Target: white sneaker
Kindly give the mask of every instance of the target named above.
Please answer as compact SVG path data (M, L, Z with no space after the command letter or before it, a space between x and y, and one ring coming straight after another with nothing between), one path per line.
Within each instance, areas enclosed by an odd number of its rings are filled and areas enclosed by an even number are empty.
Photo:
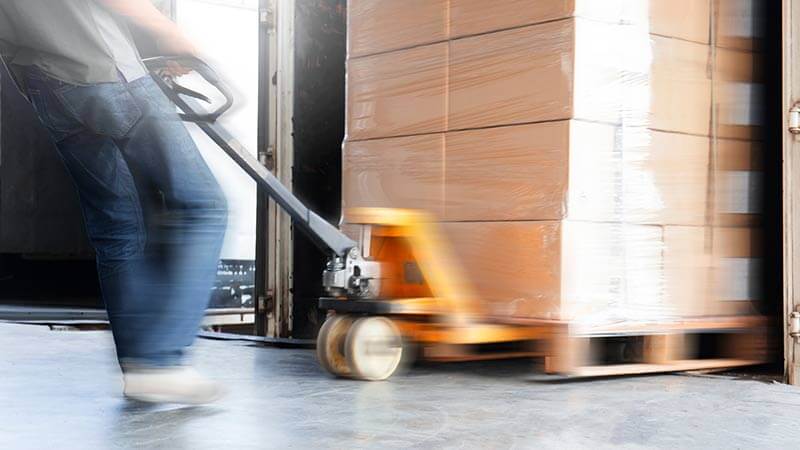
M154 403L175 403L191 405L199 405L213 402L220 398L224 392L219 384L201 375L191 368L185 367L175 368L139 369L126 371L123 375L125 397L135 400Z

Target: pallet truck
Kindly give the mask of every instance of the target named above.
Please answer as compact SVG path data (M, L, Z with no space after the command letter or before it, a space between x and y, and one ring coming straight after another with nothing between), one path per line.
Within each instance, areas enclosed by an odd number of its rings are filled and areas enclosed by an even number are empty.
M156 57L143 61L162 91L181 111L181 120L194 123L266 191L269 196L292 218L294 226L306 233L329 257L321 281L328 296L319 299L319 307L329 313L318 335L317 354L322 367L336 376L365 380L385 380L395 373L411 348L421 348L422 357L443 360L463 360L542 355L534 344L547 337L552 327L491 322L481 318L480 304L456 257L441 234L433 218L420 211L383 208L358 208L347 212L356 230L354 240L308 208L216 121L234 104L232 92L209 65L194 57ZM224 96L226 102L209 113L200 101L211 103L207 96L179 85L167 72L174 63L192 70Z

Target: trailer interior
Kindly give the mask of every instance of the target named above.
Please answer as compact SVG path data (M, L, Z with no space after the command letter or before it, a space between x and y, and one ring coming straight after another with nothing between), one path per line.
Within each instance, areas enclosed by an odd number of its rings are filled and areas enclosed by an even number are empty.
M198 365L223 381L231 392L223 407L208 410L124 404L117 396L116 368L92 252L85 237L76 195L45 131L7 73L0 73L2 104L0 140L0 395L6 406L0 414L0 447L137 448L392 447L526 447L537 439L545 448L622 446L699 448L711 442L715 447L792 448L800 419L792 407L800 407L795 385L800 384L800 329L791 329L800 266L797 210L800 141L787 131L789 112L800 92L800 1L769 2L763 49L764 104L761 121L765 125L761 209L763 217L762 313L769 318L770 363L728 371L707 371L560 382L540 377L543 362L529 359L455 363L420 363L406 368L389 382L359 383L331 377L317 364L312 348L327 313L317 306L326 293L319 280L329 258L305 234L299 233L265 192L211 145L201 148L217 175L228 179L225 190L237 207L237 238L226 241L232 250L220 264L218 280L195 354ZM342 214L342 143L345 138L347 0L163 0L160 6L206 39L210 58L247 101L227 122L260 162L312 210L336 226ZM219 27L199 27L208 16L226 17ZM688 428L694 433L693 447L682 440ZM662 415L675 409L683 412L666 421Z

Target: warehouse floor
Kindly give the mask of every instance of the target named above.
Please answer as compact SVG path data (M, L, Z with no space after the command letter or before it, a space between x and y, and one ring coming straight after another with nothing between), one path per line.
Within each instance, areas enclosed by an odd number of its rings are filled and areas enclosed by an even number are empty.
M150 406L126 402L119 395L121 386L108 331L53 331L43 326L0 324L0 449L115 449L371 448L610 448L796 448L800 419L800 389L779 384L717 376L672 375L562 383L532 381L529 363L515 362L424 366L384 383L370 383L331 379L318 368L312 351L271 348L245 342L200 340L194 357L200 369L226 383L230 393L220 404L208 407Z

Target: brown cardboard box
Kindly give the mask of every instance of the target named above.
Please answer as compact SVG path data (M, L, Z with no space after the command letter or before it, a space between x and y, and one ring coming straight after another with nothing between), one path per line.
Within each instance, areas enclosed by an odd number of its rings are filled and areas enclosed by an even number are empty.
M450 37L455 38L530 25L570 17L575 13L575 3L580 3L581 0L542 1L534 0L450 0Z
M660 37L654 37L652 41L653 61L650 74L651 110L650 127L659 130L681 132L700 135L709 135L709 126L711 119L711 89L709 51L708 46L679 40Z
M762 300L761 295L762 245L760 240L761 232L758 228L737 228L713 227L713 238L712 298L710 302L714 312L720 315L733 314L758 314L758 301Z
M348 61L346 130L347 140L353 140L441 132L446 130L447 43L442 43L386 54L367 57Z
M660 320L679 314L678 306L666 302L664 296L664 229L660 226L648 226L614 223L599 223L572 221L562 221L562 297L565 303L562 315L576 323L601 324L648 320Z
M619 221L643 224L675 224L704 225L707 220L708 171L710 140L704 137L658 132L642 128L620 128L608 125L578 121L553 122L447 133L445 156L445 221L502 220L556 220L564 218L591 221Z
M443 224L444 233L451 241L468 277L473 283L487 315L523 319L574 320L585 323L597 323L609 321L657 319L679 313L674 307L665 303L663 296L663 227L560 221L541 222L480 222Z
M714 102L716 110L717 125L716 130L718 136L724 138L745 139L749 140L761 138L762 107L764 100L764 89L761 59L760 55L745 51L717 48L715 58L716 62L714 66Z
M352 58L447 40L449 36L447 30L447 0L348 0L348 56Z
M696 227L679 227L669 226L664 228L665 255L664 259L667 303L676 306L683 316L716 316L758 314L756 305L761 296L758 290L760 284L761 254L758 228Z
M478 0L348 0L348 56L354 58L464 37L573 17L583 17L610 23L631 23L649 29L650 33L708 44L710 23L709 3L705 1L686 0ZM731 27L742 22L735 17L727 17L738 12L729 7L721 9L721 14L728 19L721 29L722 34L736 32Z
M574 66L574 43L575 21L571 19L525 28L517 29L453 41L451 45L450 66L449 127L453 130L571 118Z
M638 27L603 24L581 19L569 19L525 28L516 29L452 41L450 51L449 96L449 129L454 130L574 118L613 123L624 121L660 130L709 135L711 86L708 46L650 35ZM639 55L634 58L623 58L619 55Z
M443 223L442 227L477 294L486 315L522 319L570 320L576 323L593 324L671 320L680 317L717 316L758 313L755 309L760 266L756 229L749 228L720 228L681 226L654 226L567 221Z
M717 46L745 50L758 50L762 45L764 30L762 25L765 14L765 6L768 2L764 0L714 0L715 25L715 41Z
M709 44L710 28L710 6L708 1L704 0L649 0L649 29L651 33L663 36L672 37L705 44ZM648 3L641 0L631 0L640 3Z
M347 222L347 208L358 207L387 207L424 209L438 216L442 215L443 189L443 179L444 135L424 135L417 136L346 143L343 150L343 168L342 205L345 212L344 218Z
M454 132L445 134L348 142L344 149L344 179L343 202L346 207L363 206L412 207L426 209L447 221L510 221L571 219L590 221L615 221L643 224L704 225L708 219L708 188L710 140L705 137L658 132L643 128L625 128L573 120Z
M446 139L445 164L445 219L452 221L485 220L558 220L565 214L570 144L570 129L568 121L546 123L448 133Z
M758 39L740 38L747 22L736 18L710 32L709 2L692 0L434 1L353 0L348 71L348 140L344 149L343 205L347 222L347 208L361 206L423 208L438 216L489 315L522 318L564 319L588 323L671 320L680 317L754 313L759 283L760 255L753 224L758 222L760 153L749 107L756 103L758 56L745 50ZM755 0L714 2L716 13L731 16L729 7ZM377 17L373 22L352 24L360 7L360 18ZM719 47L709 46L709 35ZM642 10L650 20L640 21Z
M710 6L708 2L695 0L559 0L553 1L531 0L450 0L449 21L451 39L541 23L571 17L581 17L611 23L630 23L648 28L651 33L703 43L709 43L710 15Z
M667 304L672 305L685 317L758 314L756 305L761 296L758 290L760 283L761 258L758 229L752 228L698 227L677 227L669 226L664 228L665 254L664 258Z
M710 140L704 137L662 132L641 128L618 128L598 124L572 121L568 209L568 217L575 220L610 221L645 224L688 225L704 225L708 218L708 188Z
M348 61L348 89L347 138L357 140L558 120L573 118L648 127L659 130L701 135L709 135L711 92L708 47L696 43L650 35L639 27L604 24L582 19L569 19L352 60Z
M443 233L452 243L456 257L462 262L467 279L471 280L488 315L529 318L559 318L561 311L561 266L560 262L561 244L561 230L560 221L546 222L498 222L476 223L442 223Z
M664 228L664 238L665 292L667 303L675 306L685 316L700 316L712 314L711 295L713 290L711 285L712 261L710 244L711 240L711 228L699 226L669 226Z
M716 144L716 156L713 176L715 189L713 200L715 213L714 224L721 227L744 226L753 226L760 223L762 214L763 170L763 157L761 143L756 141L746 141L723 139L717 139Z

